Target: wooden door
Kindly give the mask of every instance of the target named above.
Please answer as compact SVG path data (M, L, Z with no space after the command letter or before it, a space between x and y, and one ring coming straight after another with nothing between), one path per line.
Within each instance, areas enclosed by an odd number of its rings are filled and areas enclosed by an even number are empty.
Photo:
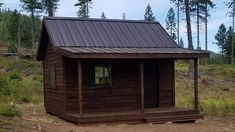
M158 107L158 76L158 66L156 61L150 61L148 62L144 62L144 107L147 108L154 108Z

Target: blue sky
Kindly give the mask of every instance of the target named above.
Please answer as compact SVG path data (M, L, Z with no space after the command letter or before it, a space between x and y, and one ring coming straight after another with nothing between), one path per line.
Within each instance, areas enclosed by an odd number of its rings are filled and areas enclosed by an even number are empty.
M147 4L150 4L155 15L157 20L161 23L164 28L165 26L165 21L168 11L171 6L175 8L174 4L170 4L170 0L93 0L92 7L90 11L90 17L95 18L100 18L102 12L104 12L107 18L117 19L121 19L123 13L127 13L126 14L127 19L138 20L143 19L143 17ZM216 52L220 52L218 48L214 43L215 42L214 37L221 23L224 23L228 28L232 23L232 19L225 14L229 11L223 2L227 0L213 0L216 5L216 8L211 10L210 11L211 16L208 21L208 41L209 47L208 45L208 49ZM60 0L59 4L60 4L59 8L57 11L56 16L77 17L76 13L77 9L74 5L78 0ZM20 0L1 0L5 3L3 8L8 8L13 9L22 10ZM183 19L180 23L180 37L182 37L185 45L187 45L186 26L185 22ZM194 43L194 47L196 47L196 21L194 17L192 20L192 27ZM205 36L204 31L204 26L203 24L200 34L201 38L200 39L200 46L204 49ZM181 12L181 19L183 15Z

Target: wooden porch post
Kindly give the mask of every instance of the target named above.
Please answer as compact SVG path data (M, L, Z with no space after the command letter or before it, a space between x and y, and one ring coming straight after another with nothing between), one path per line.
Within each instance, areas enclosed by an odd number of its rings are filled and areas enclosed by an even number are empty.
M141 83L140 87L141 85L140 89L141 87L140 93L141 91L141 95L140 99L141 103L140 102L141 106L141 113L144 113L144 66L143 61L141 61L140 66L140 85Z
M83 116L83 101L82 98L83 100L82 93L82 70L81 65L82 67L81 62L79 59L78 64L78 86L79 100L79 115L82 116Z
M198 110L198 59L196 59L198 58L194 59L194 92L195 100L194 109L197 110Z

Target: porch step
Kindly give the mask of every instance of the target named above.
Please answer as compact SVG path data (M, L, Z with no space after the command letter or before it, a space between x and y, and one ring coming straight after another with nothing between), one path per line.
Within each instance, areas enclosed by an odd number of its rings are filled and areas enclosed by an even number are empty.
M152 117L146 118L145 117L144 122L151 123L159 123L174 122L187 122L194 121L198 119L202 119L204 116L200 114L191 114L187 115L177 115L157 117Z

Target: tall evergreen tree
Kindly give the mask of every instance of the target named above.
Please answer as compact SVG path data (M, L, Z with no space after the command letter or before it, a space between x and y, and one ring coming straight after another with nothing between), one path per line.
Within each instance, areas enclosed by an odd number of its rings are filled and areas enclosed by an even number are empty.
M234 52L234 49L232 49L232 45L233 41L232 39L234 32L233 34L233 30L232 26L230 26L227 32L227 35L225 45L225 54L227 59L227 63L229 64L232 63L232 58L231 57Z
M144 20L149 21L155 21L156 19L152 10L150 4L148 4L145 10L144 19Z
M232 22L233 20L232 25L232 30L234 33L234 28L235 24L234 26L235 21L234 23L235 19L235 0L230 0L230 2L226 2L226 6L230 9L231 9L229 12L230 17L232 17ZM232 43L231 50L232 48L231 53L232 51L231 56L231 61L232 59L231 64L233 64L234 58L233 54L234 44L234 40L235 42L234 38L234 34L232 34Z
M180 11L183 9L184 5L183 0L170 0L170 2L175 3L177 10L177 43L178 45L180 41L179 37L180 39L179 31L180 17Z
M167 17L166 20L166 29L172 38L176 41L176 21L175 14L173 8L170 8L168 11Z
M197 21L196 19L197 31L197 48L200 48L200 31L201 23L205 23L205 49L207 52L207 21L208 16L210 16L209 12L208 14L208 8L213 8L216 6L210 1L212 0L191 0L191 14L196 17Z
M205 19L205 15L202 13L206 12L203 10L205 10L205 6L202 4L202 0L191 0L190 4L191 6L191 10L190 10L192 15L196 17L196 21L197 33L197 48L195 49L201 49L200 46L200 26L202 20L204 23Z
M214 43L219 46L217 47L219 47L221 51L220 51L223 56L225 55L226 45L227 34L227 30L224 24L222 23L219 28L217 33L214 38L215 38L216 42Z
M36 15L42 12L43 8L43 4L38 0L20 0L20 3L21 1L23 5L22 6L23 9L31 14L31 20L32 24L31 25L32 41L32 48L34 48L35 40L35 16Z
M77 13L79 17L88 18L89 16L89 9L91 8L90 4L92 3L92 0L78 0L78 4L77 2L74 6L78 6L79 8L78 12Z
M57 8L58 10L58 4L59 6L58 2L61 0L42 0L42 1L44 5L44 9L45 7L47 14L48 12L48 16L54 16L55 14Z
M187 28L188 44L188 49L193 49L192 33L191 29L191 25L190 10L190 4L189 0L185 0L184 3L185 1L184 5L185 3L185 8L186 22ZM194 78L193 73L194 73L193 68L194 70L194 64L192 60L190 60L189 65L189 72L188 74L190 79L193 79Z
M17 41L18 37L17 39L18 34L19 20L19 15L17 11L18 10L15 10L10 14L8 24L7 22L8 36L8 41L9 39L12 45L16 45Z
M215 8L216 5L211 1L213 0L201 0L205 7L203 8L205 8L204 12L205 16L205 22L204 20L205 24L205 49L207 52L208 48L208 28L207 30L208 22L208 17L210 16L209 11L209 9L211 9Z
M106 19L106 17L104 13L105 12L102 12L101 17L102 19Z
M0 0L0 8L4 3L3 4Z
M180 48L184 48L184 43L182 38L180 38L179 44L178 44Z

